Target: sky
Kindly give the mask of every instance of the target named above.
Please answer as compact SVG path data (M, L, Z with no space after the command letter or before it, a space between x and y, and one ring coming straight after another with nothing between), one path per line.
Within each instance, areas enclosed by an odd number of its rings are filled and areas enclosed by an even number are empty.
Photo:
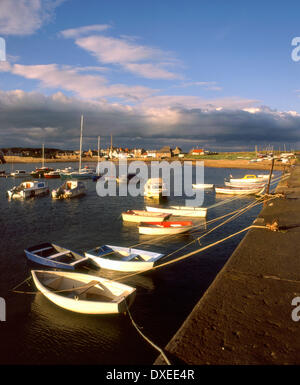
M101 136L102 147L108 146L112 134L114 144L122 147L156 149L166 145L183 149L200 148L213 151L234 151L253 150L271 144L276 149L300 149L300 52L299 23L300 3L295 1L177 0L0 0L0 43L5 41L5 60L1 60L1 43L0 48L0 147L41 147L43 142L47 148L77 149L79 145L80 115L84 115L83 148L97 148L97 137Z

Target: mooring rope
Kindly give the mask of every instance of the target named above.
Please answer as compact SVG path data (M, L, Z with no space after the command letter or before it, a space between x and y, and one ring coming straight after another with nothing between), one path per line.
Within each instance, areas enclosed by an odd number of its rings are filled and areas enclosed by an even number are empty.
M267 198L267 199L263 196L257 199L257 201L253 202L248 205L221 216L220 216L209 221L204 224L202 223L198 225L194 226L195 229L202 226L213 223L230 215L232 216L220 224L209 230L189 243L174 251L165 256L164 258L170 257L172 255L187 247L193 243L198 242L200 243L200 239L209 234L218 228L222 226L243 214L243 213L260 204L276 198L278 194ZM201 248L175 259L156 266L145 271L155 270L188 257L204 250L222 242L236 235L253 227L260 228L269 229L269 226L258 226L252 225L248 227L219 241L214 242L214 243ZM18 291L16 289L23 284L28 281L33 277L29 276L23 281L12 289L11 291L17 293L30 294L34 294L41 293L38 291L34 292L30 292ZM129 248L131 248L147 243L157 241L164 238L169 237L175 235L164 235L164 236L147 241L134 245ZM136 272L132 274L117 278L114 280L122 280L141 273L146 271ZM282 177L275 178L270 185L276 183L276 179L286 180L288 176L284 177L280 176ZM66 289L58 291L51 291L54 293L65 292L70 291L70 289ZM236 199L236 198L228 199L221 204L225 203L224 202L228 203ZM190 233L194 233L197 231L194 230ZM86 286L75 288L80 289ZM239 198L244 195L237 197Z
M130 318L133 325L140 335L152 346L157 350L158 350L164 359L166 361L167 365L171 365L171 364L163 350L164 349L162 349L151 341L148 337L143 334L135 322L128 307L126 299L125 298L125 302L128 314Z
M207 249L225 241L251 228L251 227L269 229L265 226L260 226L252 225L243 229L236 233L230 235L220 240L191 252L175 259L153 267L151 269L135 272L122 277L115 278L114 280L117 281L125 279L142 273L146 271L148 272L165 266L176 262L203 251ZM210 233L220 227L239 216L253 207L262 203L261 201L264 197L260 197L258 202L253 202L245 207L239 210L239 212L234 215L208 231L204 234L191 242L189 244L185 245L169 254L165 257L168 257L181 250L191 244L198 241L209 233ZM28 277L28 278L14 288L12 291L16 293L27 294L36 294L42 292L42 291L29 292L17 291L15 289L30 279L32 277ZM51 291L51 293L56 293L72 291L76 289L86 288L86 285L70 289L64 289L55 291ZM272 196L266 200L268 201L276 198Z

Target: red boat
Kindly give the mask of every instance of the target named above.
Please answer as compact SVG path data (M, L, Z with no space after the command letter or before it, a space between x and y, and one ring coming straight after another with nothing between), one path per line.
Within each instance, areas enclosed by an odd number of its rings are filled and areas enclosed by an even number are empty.
M51 171L49 172L44 174L44 178L51 179L60 178L60 172L56 171Z
M139 233L141 234L156 235L167 235L178 234L186 232L192 229L193 227L193 222L189 221L172 221L168 222L166 221L164 222L142 222L139 227Z
M36 170L31 172L31 176L37 178L43 178L45 174L55 170L52 168L46 167L42 167L40 168L36 168Z

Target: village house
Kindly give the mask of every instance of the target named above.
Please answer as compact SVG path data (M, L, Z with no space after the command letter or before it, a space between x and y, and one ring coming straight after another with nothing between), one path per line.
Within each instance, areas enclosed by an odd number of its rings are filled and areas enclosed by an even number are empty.
M180 147L176 147L173 151L173 156L178 156L183 153L182 152L182 151Z
M196 156L200 156L204 155L204 149L192 149L190 152L191 155Z
M159 150L158 150L156 154L158 158L162 159L164 158L168 158L172 157L172 151L170 147L171 146L165 146L163 147Z

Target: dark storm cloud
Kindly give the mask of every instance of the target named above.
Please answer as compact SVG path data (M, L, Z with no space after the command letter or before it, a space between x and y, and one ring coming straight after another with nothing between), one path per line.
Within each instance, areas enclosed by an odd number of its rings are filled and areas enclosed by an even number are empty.
M102 137L102 145L108 144L110 135L114 135L114 143L128 147L142 146L148 148L158 148L165 144L178 145L184 149L188 149L198 144L217 149L225 149L252 148L256 144L270 143L276 145L292 143L295 148L300 141L300 115L290 112L280 112L263 107L251 112L239 109L226 109L174 108L163 108L158 118L156 112L160 107L150 109L94 102L89 102L67 97L60 93L50 96L46 96L35 92L29 93L21 91L2 92L0 94L0 147L17 146L32 146L39 147L43 142L47 147L68 148L72 149L78 148L80 124L80 114L84 113L84 147L96 147L98 134ZM164 112L168 115L175 116L171 120L164 117Z

